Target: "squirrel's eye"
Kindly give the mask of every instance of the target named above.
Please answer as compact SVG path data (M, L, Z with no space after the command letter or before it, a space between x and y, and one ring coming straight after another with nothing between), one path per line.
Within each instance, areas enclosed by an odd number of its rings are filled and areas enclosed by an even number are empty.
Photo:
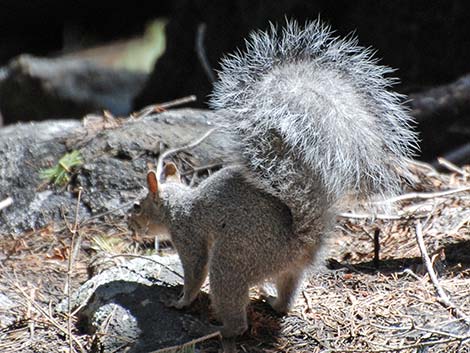
M141 209L141 207L139 203L135 203L133 206L133 210L137 212L139 212Z

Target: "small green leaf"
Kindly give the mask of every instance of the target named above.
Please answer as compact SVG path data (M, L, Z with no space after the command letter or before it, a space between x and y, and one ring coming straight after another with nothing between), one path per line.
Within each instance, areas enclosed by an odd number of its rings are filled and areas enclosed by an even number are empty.
M71 152L66 154L60 159L56 165L50 168L40 170L39 174L41 179L45 179L49 182L53 182L54 184L62 186L66 184L70 181L70 174L73 168L83 164L83 160L79 151L75 150Z

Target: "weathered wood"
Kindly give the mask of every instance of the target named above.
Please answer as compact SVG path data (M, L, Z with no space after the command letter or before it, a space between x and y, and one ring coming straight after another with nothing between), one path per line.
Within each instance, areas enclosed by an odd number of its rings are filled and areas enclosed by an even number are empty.
M449 84L440 86L418 93L411 94L409 103L412 115L416 118L421 139L422 155L426 160L434 160L439 156L444 156L457 164L466 164L470 163L470 154L465 146L468 142L470 137L470 75L466 75Z
M463 118L466 114L467 118L470 111L470 73L449 84L435 87L422 92L410 94L410 104L413 115L419 123L425 123L429 120L437 117L448 124Z
M27 55L21 55L11 61L8 66L1 68L0 73L0 110L3 116L3 123L6 125L21 121L52 119L78 119L88 113L107 109L115 114L128 115L132 110L131 104L133 98L139 91L147 78L147 74L128 70L103 67L89 60L73 59L65 57L53 58L40 58Z

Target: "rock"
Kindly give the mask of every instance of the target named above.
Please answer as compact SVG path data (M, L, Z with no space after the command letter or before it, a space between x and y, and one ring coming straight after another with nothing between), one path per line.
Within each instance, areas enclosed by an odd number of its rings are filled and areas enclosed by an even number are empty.
M43 182L39 177L39 170L47 166L47 162L57 161L58 157L66 153L66 148L62 141L73 131L81 126L79 121L55 121L42 123L25 124L5 127L0 130L0 200L6 199L10 195L13 199L13 204L0 212L0 234L4 234L9 232L18 233L46 225L52 219L60 219L60 206L70 204L72 200L70 193L66 192L55 192L51 190L36 191ZM89 213L83 206L80 211L82 215Z
M117 119L95 116L86 118L83 124L78 121L47 121L39 123L21 124L0 129L0 201L10 196L14 199L12 205L0 211L0 234L13 233L22 233L28 230L41 228L51 223L63 221L62 211L72 223L75 216L78 186L83 189L79 211L80 220L103 213L114 211L113 216L122 217L135 199L143 195L148 162L155 163L162 143L167 148L176 147L197 139L209 129L214 114L206 110L171 110L161 114L138 119ZM197 166L222 162L228 147L226 139L219 133L212 135L203 143L192 151L182 153L175 159L182 169L188 170L190 164ZM82 166L71 173L71 179L67 187L48 186L39 176L40 170L55 165L64 154L77 149L81 154L84 162Z
M3 124L7 125L19 121L29 121L34 120L80 118L85 114L106 109L115 114L128 115L131 111L132 98L139 92L147 77L144 73L105 68L89 61L79 59L59 58L52 59L35 57L28 55L21 55L11 61L7 67L2 69L0 76L0 110L3 117Z
M192 320L197 320L204 325L200 319L192 319L192 313L166 307L162 302L170 297L176 297L181 290L182 280L182 268L177 255L167 256L154 255L146 257L137 258L112 267L93 277L82 285L72 296L71 306L72 310L82 306L79 315L81 327L88 333L107 333L103 335L95 335L99 341L95 342L96 351L111 352L126 345L129 352L146 352L167 347L184 344L194 338L185 328L185 322ZM68 308L68 303L66 299L56 307L56 311L64 313Z
M135 341L137 341L142 332L135 317L132 314L130 310L118 304L109 303L101 306L93 314L91 319L92 333L98 332L103 334L96 338L93 344L93 351L98 352L117 352L122 351L124 347L132 346Z

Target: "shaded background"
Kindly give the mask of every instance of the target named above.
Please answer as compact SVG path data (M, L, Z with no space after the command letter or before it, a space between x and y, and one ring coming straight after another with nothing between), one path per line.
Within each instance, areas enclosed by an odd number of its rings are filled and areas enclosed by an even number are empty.
M153 71L143 67L139 74L145 73L139 84L126 85L120 81L116 85L132 87L129 112L111 105L103 107L122 115L150 104L167 101L194 93L198 98L194 106L204 107L212 84L201 63L196 48L198 37L203 45L203 52L210 67L216 71L221 56L243 46L243 38L253 29L267 27L269 21L282 22L286 18L297 18L300 22L320 16L342 36L354 32L362 45L375 47L382 63L396 68L401 82L397 87L400 92L410 94L422 92L437 86L450 84L470 71L470 2L462 0L446 1L391 1L379 0L346 1L246 0L237 1L191 0L161 1L105 4L97 1L44 1L0 1L0 65L7 69L0 69L0 81L12 72L12 63L18 55L28 53L37 56L56 57L71 54L74 58L91 57L102 65L117 68L116 62L125 54L133 58L132 48L116 44L142 35L151 21L157 18L164 18L166 24L164 32L165 50L156 62ZM469 103L432 111L431 115L418 121L422 140L422 159L433 161L438 155L445 155L468 145L470 138ZM38 109L20 110L41 95L40 88L34 88L26 97L26 102L20 101L13 104L23 90L18 80L2 94L0 86L0 109L5 125L21 120L38 120L57 117L80 118L84 111L96 109L96 104L77 111L46 110L42 112ZM107 46L110 42L115 44L107 49L90 54L86 49ZM197 36L201 26L205 26L205 34ZM465 155L461 163L470 161ZM119 70L128 69L120 65Z

